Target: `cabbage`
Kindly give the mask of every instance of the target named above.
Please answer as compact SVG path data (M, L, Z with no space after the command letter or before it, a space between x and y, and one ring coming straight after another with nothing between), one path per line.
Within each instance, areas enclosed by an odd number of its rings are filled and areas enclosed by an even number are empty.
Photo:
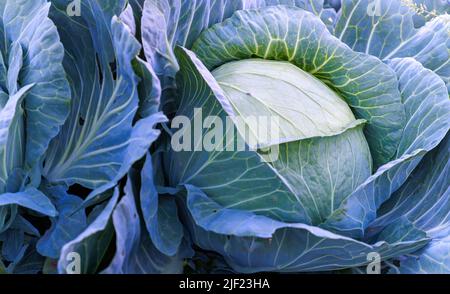
M450 273L449 131L450 127L450 19L445 1L295 0L84 0L4 0L0 2L0 94L0 273L142 273L371 272L375 259L378 273Z

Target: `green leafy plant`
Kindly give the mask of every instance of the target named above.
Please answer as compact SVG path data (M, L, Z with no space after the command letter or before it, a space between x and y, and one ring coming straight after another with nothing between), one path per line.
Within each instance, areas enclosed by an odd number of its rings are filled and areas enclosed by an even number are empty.
M450 193L449 189L450 67L448 3L444 1L310 0L118 0L87 0L78 4L68 0L4 0L0 2L0 93L0 273L179 273L330 272L347 271L358 273L369 271L375 262L377 271L385 273L449 273ZM275 125L266 125L252 118L269 118Z

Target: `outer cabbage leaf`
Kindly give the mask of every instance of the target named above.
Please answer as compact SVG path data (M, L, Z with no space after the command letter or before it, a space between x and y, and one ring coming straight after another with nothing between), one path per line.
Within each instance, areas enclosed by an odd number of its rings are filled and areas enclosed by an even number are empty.
M163 91L162 101L164 109L169 112L175 112L177 103L176 98L175 74L180 69L173 50L177 45L190 48L202 31L230 17L235 11L283 4L297 7L311 11L318 15L322 13L322 1L318 0L210 0L189 1L177 0L172 1L166 0L148 0L142 4L143 0L136 0L131 2L136 11L142 9L141 31L144 50L147 59L151 64L160 80ZM327 22L330 17L334 19L334 15L327 13L323 18Z
M399 82L399 86L402 96L402 101L405 106L407 117L407 123L399 146L398 155L399 159L393 161L383 166L371 177L349 196L347 202L342 205L342 210L336 212L334 216L327 220L326 227L343 231L347 231L347 235L362 236L364 230L376 217L376 211L406 180L425 154L435 148L443 139L450 128L450 121L448 117L450 110L450 101L444 84L440 78L430 70L426 69L418 62L410 58L395 59L387 63L396 71Z
M348 45L354 50L367 53L385 60L391 58L412 57L419 61L427 68L432 70L442 78L450 93L450 44L448 36L450 29L450 15L443 15L435 18L419 28L415 28L413 18L415 11L403 4L401 0L383 1L357 0L343 0L340 16L336 24L335 35Z
M21 260L26 249L28 245L25 242L25 236L23 232L15 229L11 229L1 235L2 247L1 254L4 259L10 262L14 262L15 263Z
M7 189L10 174L13 173L14 168L20 168L23 161L22 157L23 145L23 121L22 123L23 115L23 109L21 106L23 98L33 85L29 85L22 88L8 99L6 103L2 109L0 109L0 189L0 193L5 192L14 192Z
M415 3L420 5L420 3L424 5L427 11L431 12L435 12L439 14L450 13L450 4L448 0L414 0Z
M445 238L433 240L426 248L416 253L416 255L410 255L407 257L401 259L400 267L390 271L391 273L414 274L450 274L450 237L445 237Z
M403 5L401 1L380 1L358 0L343 0L341 12L335 28L335 35L341 40L350 46L353 50L366 53L381 58L383 58L414 34L414 29L412 17L414 13L411 9Z
M26 114L26 119L23 123L23 127L27 130L14 146L18 149L15 156L22 157L20 167L28 171L39 167L40 161L50 142L59 132L69 112L70 90L62 64L64 51L55 26L48 16L50 4L44 0L28 1L24 0L16 1L0 1L0 30L3 36L0 46L2 55L0 75L2 81L3 91L7 91L10 96L14 95L21 86L34 85L26 94L24 98L24 110ZM18 138L23 130L16 129ZM9 67L5 70L7 60ZM5 80L5 71L8 76Z
M37 243L37 250L41 255L55 259L58 258L62 247L68 242L72 240L86 228L87 224L86 214L84 210L78 210L78 207L82 204L82 199L76 196L67 193L65 188L59 186L57 187L42 187L42 189L55 205L55 206L59 213L57 217L51 219L52 224L51 226Z
M159 79L152 67L149 63L137 57L134 63L134 68L137 74L141 79L138 89L140 101L139 110L140 117L145 117L158 111L160 105L161 87ZM130 0L124 11L121 13L120 18L128 27L133 35L139 40L141 39L140 20L142 15L144 0Z
M67 51L64 61L64 65L71 82L73 100L70 116L59 135L52 143L48 152L44 174L49 182L70 185L77 183L92 189L96 188L112 180L120 168L126 154L127 148L132 141L132 124L139 104L137 91L138 79L134 71L132 62L139 54L140 46L128 29L121 21L112 15L120 13L123 8L122 1L82 1L81 17L71 18L64 13L67 1L55 1L52 16L58 26L62 41ZM113 71L109 65L115 61L118 67Z
M12 204L21 206L40 213L44 215L54 217L58 214L56 209L49 199L40 191L34 188L27 188L22 192L12 193L8 193L0 194L0 207L6 205L10 205Z
M448 202L450 182L449 174L450 170L450 135L447 135L446 139L434 150L425 156L421 163L413 173L408 181L397 191L392 196L387 202L382 205L378 212L379 216L371 225L372 229L385 226L401 216L406 217L415 223L417 227L421 228L435 235L438 235L450 226L450 203Z
M14 222L16 218L18 210L16 205L7 205L9 206L4 206L0 207L0 233L2 233L9 229Z
M182 273L183 269L184 259L189 251L183 250L174 253L173 256L168 256L161 253L150 239L147 231L142 230L143 224L140 219L136 205L136 198L137 191L133 191L136 186L131 179L134 177L129 175L127 184L125 187L125 195L114 210L113 215L113 219L116 235L116 253L110 264L103 272L109 274L117 274L124 273L128 274L171 273ZM179 234L176 238L183 237L182 232L175 232ZM147 186L154 185L151 183L142 183ZM174 249L178 250L178 247Z
M42 272L42 268L44 263L44 258L36 252L35 248L36 246L36 241L34 238L24 249L19 259L15 261L10 264L7 269L7 273L14 274L39 274Z
M6 269L6 273L38 273L43 259L35 250L37 238L40 236L39 231L27 220L18 214L9 228L9 230L2 234L0 234L0 239L2 242L2 258L10 262Z
M160 103L161 88L160 83L158 78L154 72L153 68L148 63L144 61L138 58L134 64L135 71L137 75L142 79L138 86L138 90L140 99L139 112L140 116L144 118L150 115L157 113L159 109Z
M419 12L414 18L414 22L416 27L420 27L424 25L428 21L433 18L439 15L446 14L450 14L450 2L447 0L413 0L415 7L419 8ZM420 7L424 8L425 11L420 10Z
M379 216L371 225L368 232L376 232L401 217L406 218L417 227L427 232L433 239L426 247L412 254L399 258L400 266L391 272L396 273L450 273L450 261L449 257L450 247L449 237L450 227L450 156L450 135L447 135L443 142L434 150L425 156L421 163L413 173L410 178L378 211Z
M120 18L127 26L132 34L132 35L136 35L136 23L132 6L128 3L126 7L122 13L120 14Z
M79 254L80 259L81 273L96 273L101 262L112 239L113 235L112 215L120 194L118 188L115 188L112 196L105 206L97 206L100 208L93 211L89 217L93 219L92 220L86 229L74 239L63 246L61 252L58 262L58 273L66 273L73 260L73 253Z
M124 158L120 169L115 175L114 179L92 191L84 201L82 207L89 207L106 199L103 197L109 197L107 193L105 194L108 190L114 188L117 184L128 172L134 163L143 157L144 157L153 142L157 139L160 134L160 131L154 128L157 123L166 121L168 119L161 113L156 113L140 120L134 125L130 143L127 148L125 157Z
M187 210L184 218L190 230L193 239L196 244L206 250L214 250L220 253L232 267L236 271L246 273L264 271L294 272L299 271L321 271L334 270L365 265L368 261L368 253L379 253L383 260L393 256L412 252L423 246L429 241L424 232L414 228L408 223L396 224L392 227L387 227L384 236L385 240L380 240L371 245L329 232L320 228L302 224L281 222L246 211L224 208L212 200L198 188L186 185L187 195L185 199Z
M183 239L183 227L179 220L178 215L177 208L174 197L169 195L163 195L160 197L157 191L154 178L156 170L160 168L153 163L151 155L147 154L146 160L143 167L141 175L140 204L144 221L148 232L155 247L162 253L168 256L174 256L178 251ZM157 160L155 163L158 164Z

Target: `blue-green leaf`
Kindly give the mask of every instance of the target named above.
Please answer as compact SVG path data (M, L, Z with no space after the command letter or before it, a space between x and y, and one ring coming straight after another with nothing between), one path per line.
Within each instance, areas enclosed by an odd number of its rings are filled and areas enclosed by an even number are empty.
M52 21L47 17L49 12L50 4L43 0L31 1L21 0L19 1L2 1L0 8L4 37L4 49L7 51L12 42L12 49L23 50L23 60L18 61L20 54L10 60L16 65L21 64L20 73L8 73L11 78L18 77L17 81L9 80L10 91L16 89L12 83L16 82L21 85L35 85L25 97L26 127L26 143L25 163L27 168L33 168L38 163L48 146L51 139L57 135L69 112L70 92L62 64L64 50L59 38L56 28ZM15 92L9 92L10 96Z
M47 196L40 191L34 188L26 188L23 192L13 193L8 193L0 194L0 206L15 204L23 207L40 213L47 216L54 217L58 215L58 213L56 209Z
M128 177L127 183L124 189L125 194L113 211L112 217L116 238L116 249L115 254L110 264L102 273L109 273L120 274L129 273L129 265L135 249L139 242L141 232L140 227L140 219L135 202L135 197L133 192L134 184L132 180Z
M148 0L142 5L142 0L133 0L132 5L138 10L142 10L141 28L143 45L146 57L155 71L161 82L162 94L162 105L166 111L171 112L177 111L172 107L177 106L175 76L179 69L178 61L174 53L174 47L179 46L190 48L199 36L201 32L215 24L223 21L228 18L236 11L244 9L252 9L283 4L304 9L320 15L322 10L322 1L318 0L221 0L214 1L206 0L191 1L177 0Z
M341 12L335 27L335 35L341 40L350 46L353 50L366 53L380 58L384 58L407 39L414 34L414 29L412 17L414 13L411 9L402 4L400 0L386 1L354 0L343 0L342 5Z
M18 263L14 264L14 267L10 269L11 273L16 274L41 274L44 262L44 258L36 252L34 248L35 244L33 242L27 249L24 254L22 258Z
M134 16L134 12L132 6L128 3L124 11L120 14L120 18L123 22L123 23L127 25L133 35L136 35L136 22Z
M378 212L379 216L371 225L372 228L382 227L403 215L416 224L420 228L428 231L434 234L438 234L450 227L450 219L449 215L450 209L449 195L450 179L450 135L447 135L444 141L434 150L425 157L417 168L411 175L408 181L385 203L381 207Z
M52 225L39 240L37 243L37 250L41 255L55 259L58 258L62 247L68 242L72 240L86 228L86 216L84 210L76 211L82 202L82 199L76 196L68 194L63 187L45 187L44 191L54 204L59 213L57 217L51 219Z
M448 36L450 29L450 15L443 15L433 19L417 30L413 36L412 36L389 54L386 58L391 58L412 57L424 65L423 66L431 70L441 77L441 78L446 84L448 92L450 93L450 44Z
M406 218L417 227L427 232L433 239L424 249L407 256L399 257L400 265L395 273L425 273L429 274L450 273L450 261L449 257L450 247L450 241L448 236L450 231L450 137L448 134L442 143L425 157L406 183L378 210L379 216L371 225L370 230L376 232L379 228L394 222L399 218Z
M177 208L174 197L165 195L159 196L156 188L154 179L155 175L153 171L161 167L154 166L151 155L148 153L141 174L141 179L140 202L144 221L148 232L155 247L164 254L169 256L173 256L177 253L183 238L183 227L178 218Z
M18 179L26 175L31 178L32 182L38 184L40 180L40 161L51 139L56 136L68 114L70 98L69 87L62 65L63 51L55 26L47 16L49 11L49 5L46 1L40 0L31 2L27 1L1 1L0 6L0 30L4 37L1 47L0 70L2 85L0 104L2 109L1 118L0 168L0 193L20 191L10 186L22 186Z
M160 82L153 69L148 63L144 61L139 58L137 58L134 65L136 73L141 79L138 88L140 100L139 111L140 116L144 118L148 116L156 113L159 111L161 90Z
M24 163L27 170L37 167L50 141L57 135L69 112L70 94L69 87L62 64L64 51L55 26L48 16L50 4L44 0L28 1L24 0L16 1L7 0L0 3L1 24L4 40L2 51L4 56L9 56L8 82L9 95L14 95L19 86L35 84L26 95L24 109L26 115L25 126L27 130L25 139L22 148L26 149Z
M147 231L143 230L144 225L141 221L136 206L136 198L135 183L131 180L135 175L129 176L128 181L125 187L125 195L114 210L113 215L113 221L116 234L116 252L109 266L102 272L110 274L144 274L181 273L183 270L183 262L184 258L190 256L190 251L185 248L185 245L176 247L174 253L169 256L162 253L154 246ZM173 236L177 239L183 236L182 232L174 231L179 236ZM153 183L144 183L144 185L153 185ZM170 214L169 219L175 217ZM151 238L155 239L154 234ZM151 166L151 158L149 163ZM170 227L165 229L171 229ZM172 232L167 232L173 234Z
M58 262L58 273L67 273L67 268L73 260L73 256L79 256L81 274L82 273L96 273L100 264L113 237L113 230L111 217L114 209L116 206L120 194L118 188L115 188L114 192L107 205L102 208L85 230L74 239L63 246Z
M7 274L7 269L4 264L2 260L0 258L0 274Z
M435 148L443 139L450 128L450 121L448 117L450 110L450 101L444 83L436 74L425 68L418 62L410 58L394 59L388 63L397 73L403 103L405 107L407 118L407 122L398 150L397 159L383 166L372 176L349 196L342 206L325 224L327 228L341 231L350 236L362 236L364 230L376 217L376 210L405 182L427 152Z
M17 210L18 210L16 205L10 205L6 206L1 206L0 209L0 234L8 230L16 219L17 214Z
M150 146L158 137L161 132L155 128L155 124L167 121L167 118L161 113L156 113L138 121L133 128L130 143L127 148L126 153L120 168L113 180L97 188L90 193L83 203L83 207L87 207L102 201L106 191L115 187L120 180L126 175L134 163L143 157L144 157Z
M226 208L218 204L212 200L198 188L187 185L186 205L188 211L184 217L196 244L204 249L219 252L236 271L246 273L264 271L295 272L302 271L321 271L334 270L365 265L369 263L368 257L369 253L379 253L382 260L388 259L393 256L409 253L423 247L429 240L421 230L412 230L410 226L406 225L399 227L395 235L391 235L388 242L380 240L372 244L365 243L329 232L320 228L298 223L284 223L246 211Z
M428 21L435 17L446 13L450 15L450 4L448 0L413 0L414 6L418 12L414 18L414 22L416 27L420 27L424 25Z
M396 58L386 62L397 74L400 89L402 97L402 102L405 106L407 121L397 152L398 156L412 152L418 149L432 150L442 140L450 128L450 121L448 117L450 110L450 101L446 92L445 85L438 76L418 62L411 58Z
M29 85L22 88L9 98L3 108L0 109L0 192L6 192L6 190L10 174L13 173L13 168L19 168L23 162L22 154L23 148L23 125L22 121L23 117L23 110L21 106L23 99L26 94L33 86Z
M139 53L141 47L127 27L116 17L111 18L117 9L115 5L121 7L119 3L106 3L91 0L83 2L81 17L73 18L66 15L63 10L54 9L52 16L59 28L62 41L67 51L64 65L71 82L73 101L69 118L58 136L52 143L47 154L44 174L49 182L70 185L77 183L92 189L107 183L115 177L125 157L127 148L132 142L133 121L138 107L138 78L134 71L132 63ZM114 61L117 67L114 73L110 65ZM57 1L57 8L66 7Z
M433 240L426 248L414 254L407 257L402 258L397 273L408 274L450 274L450 237L447 236L446 238Z
M432 70L442 78L446 84L450 93L450 44L448 40L448 33L450 29L450 15L443 15L435 18L416 30L414 23L414 17L417 11L410 5L406 5L402 0L382 1L360 0L343 0L340 16L337 22L335 32L336 36L356 51L367 53L385 60L397 57L412 57L419 61L427 68Z

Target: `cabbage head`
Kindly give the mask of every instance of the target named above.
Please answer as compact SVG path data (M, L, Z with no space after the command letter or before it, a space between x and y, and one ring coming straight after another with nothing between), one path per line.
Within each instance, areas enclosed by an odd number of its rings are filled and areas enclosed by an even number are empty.
M355 273L450 273L450 21L448 0L0 0L0 229L0 273L85 273L89 274L310 272Z
M385 271L443 272L447 266L426 259L448 252L449 199L448 160L448 132L450 124L449 77L449 15L437 16L419 28L415 23L416 12L399 1L382 1L373 16L369 11L370 1L342 1L339 13L332 13L318 1L260 1L256 4L238 0L243 5L237 8L225 1L214 5L168 5L184 17L195 9L195 19L204 19L190 23L180 16L177 27L165 26L154 12L169 13L163 1L147 1L144 10L142 34L146 53L162 85L163 107L176 119L181 116L190 121L189 127L172 122L171 145L163 155L165 183L177 197L181 217L194 244L203 250L215 252L236 272L250 273L264 271L292 272L329 271L348 269L363 272L373 256L380 256ZM266 128L262 134L250 119L254 117L277 117L278 136ZM203 116L217 116L222 123L210 121L198 130L199 108ZM276 160L266 160L266 148L278 151ZM226 118L231 118L234 126L212 131L217 124L225 126ZM244 140L248 149L235 151L233 143ZM210 139L217 148L200 148ZM163 33L154 29L155 22L167 29ZM162 42L162 36L170 38L173 48ZM178 14L174 12L165 16L170 20ZM394 266L393 260L401 260L400 267ZM201 140L195 139L196 132L201 132ZM177 143L189 148L174 148ZM231 133L234 140L226 140Z

